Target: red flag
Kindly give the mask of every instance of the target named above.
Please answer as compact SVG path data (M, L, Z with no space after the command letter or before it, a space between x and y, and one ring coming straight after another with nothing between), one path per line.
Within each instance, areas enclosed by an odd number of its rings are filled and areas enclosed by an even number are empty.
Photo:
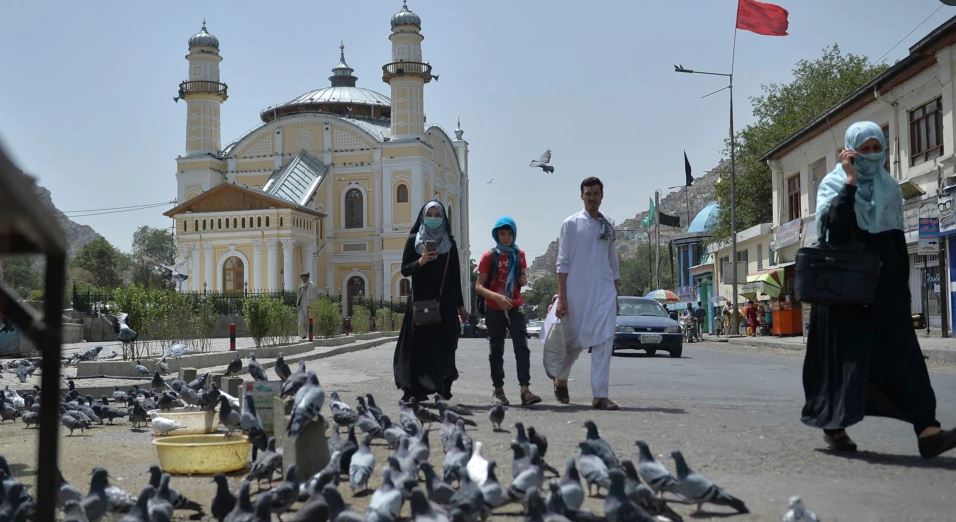
M757 34L775 36L783 36L788 35L788 11L778 5L751 0L738 0L738 6L736 28L753 32Z

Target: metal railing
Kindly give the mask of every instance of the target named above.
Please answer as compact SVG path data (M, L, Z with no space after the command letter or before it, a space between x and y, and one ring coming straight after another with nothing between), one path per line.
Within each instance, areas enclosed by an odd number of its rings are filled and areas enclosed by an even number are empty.
M227 98L227 84L221 82L211 81L182 81L179 86L179 98L183 98L186 94L213 94L222 96L224 100Z
M383 81L387 81L393 77L405 75L412 75L424 77L428 82L432 77L432 68L428 63L403 61L401 62L393 62L383 65Z

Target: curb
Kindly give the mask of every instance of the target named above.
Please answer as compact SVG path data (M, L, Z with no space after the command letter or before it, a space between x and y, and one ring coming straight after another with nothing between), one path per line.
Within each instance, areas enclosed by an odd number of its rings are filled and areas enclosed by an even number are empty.
M740 346L745 346L756 349L769 347L789 350L803 352L806 348L804 343L795 343L767 341L757 342L753 342L745 337L740 338L719 339L706 339L710 342L723 342ZM952 365L956 365L956 350L952 350L928 348L920 347L924 356L928 361L939 364Z

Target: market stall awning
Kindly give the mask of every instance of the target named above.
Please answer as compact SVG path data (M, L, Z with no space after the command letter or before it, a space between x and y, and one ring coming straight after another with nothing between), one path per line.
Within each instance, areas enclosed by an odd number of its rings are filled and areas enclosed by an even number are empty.
M753 283L753 291L757 294L763 294L772 297L778 297L784 285L784 270L781 268L775 268L752 273L747 276L747 283Z

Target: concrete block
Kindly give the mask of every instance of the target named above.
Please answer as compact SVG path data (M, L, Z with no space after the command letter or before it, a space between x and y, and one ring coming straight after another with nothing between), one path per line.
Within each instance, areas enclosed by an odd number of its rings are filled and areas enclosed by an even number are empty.
M310 477L325 467L330 459L326 434L326 426L325 419L321 416L315 421L307 424L300 435L296 437L289 437L285 435L289 419L288 415L284 413L285 401L274 398L275 425L277 436L277 447L280 443L279 434L281 434L281 446L283 450L283 475L290 465L295 464L297 478L301 479Z
M179 370L179 378L187 383L192 381L197 378L197 369L190 367L180 367Z
M220 388L221 389L234 397L239 398L241 393L241 389L243 384L243 379L238 377L227 377L223 376L220 380L221 381Z

